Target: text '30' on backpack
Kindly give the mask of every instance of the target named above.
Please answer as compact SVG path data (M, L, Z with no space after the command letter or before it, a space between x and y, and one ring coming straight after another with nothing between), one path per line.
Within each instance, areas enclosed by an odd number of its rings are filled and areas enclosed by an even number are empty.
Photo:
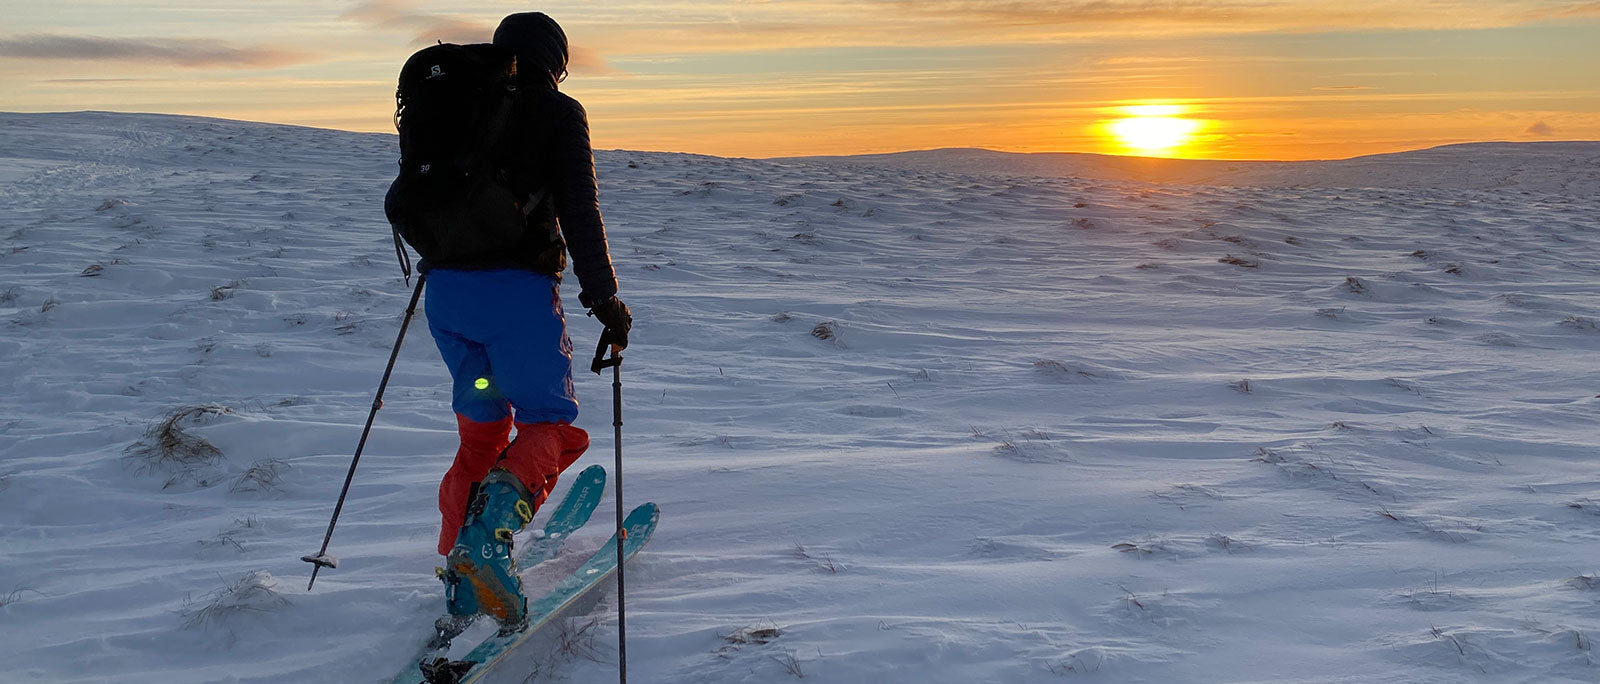
M508 123L516 93L515 55L510 50L490 44L439 44L419 50L405 64L398 79L396 121L401 152L400 170L387 195L384 209L393 229L425 259L436 264L469 263L515 246L524 234L526 217L540 198L522 197L510 186L500 155L506 148Z

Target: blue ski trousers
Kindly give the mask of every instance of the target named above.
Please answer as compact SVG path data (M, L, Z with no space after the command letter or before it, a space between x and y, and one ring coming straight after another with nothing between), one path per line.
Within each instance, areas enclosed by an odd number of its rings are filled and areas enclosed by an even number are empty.
M461 446L440 484L441 531L438 543L439 554L448 554L465 519L472 484L480 481L496 466L509 470L531 490L535 509L552 493L560 474L582 456L589 444L586 432L570 424L578 412L571 374L571 344L566 332L557 281L549 276L521 270L492 270L478 271L439 269L429 271L425 311L432 334L453 378L452 406L456 413ZM509 439L514 426L517 439Z
M578 405L571 376L572 344L567 334L557 281L552 276L521 270L468 270L436 269L428 271L425 308L430 330L453 379L452 407L457 414L479 423L494 423L513 416L516 423L569 423L577 417Z

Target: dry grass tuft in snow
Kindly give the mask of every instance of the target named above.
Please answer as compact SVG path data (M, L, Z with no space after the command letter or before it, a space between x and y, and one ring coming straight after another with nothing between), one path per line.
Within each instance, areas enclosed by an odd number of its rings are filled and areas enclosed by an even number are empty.
M1600 324L1597 324L1596 320L1588 317L1573 315L1568 315L1563 320L1558 323L1558 325L1572 329L1590 332L1600 330Z
M44 595L32 588L19 586L8 593L0 596L0 608L15 604L21 601L27 594Z
M279 491L281 484L280 470L290 467L288 463L281 459L272 458L258 461L243 473L230 489L232 493L249 492L268 492Z
M232 409L215 404L184 407L175 410L164 419L149 428L142 439L126 448L124 453L139 463L138 470L142 475L163 470L169 472L169 478L163 486L167 488L191 479L199 479L199 470L216 464L224 456L221 450L203 438L188 432L184 424L191 425L208 416L232 414Z
M1458 655L1462 656L1466 656L1466 650L1462 642L1456 635L1445 632L1436 626L1431 626L1430 632L1433 637L1439 640L1447 642L1457 651Z
M1077 654L1072 654L1065 660L1047 663L1044 668L1052 674L1062 677L1093 673L1099 671L1102 660L1098 658L1091 662L1087 662Z
M1112 545L1112 549L1125 553L1131 553L1140 558L1168 550L1168 543L1164 540L1151 535L1136 543L1125 542Z
M729 660L736 654L748 646L764 646L776 640L784 633L775 623L769 621L763 624L755 625L747 625L733 630L726 634L718 634L719 638L725 642L715 653L718 658Z
M1071 383L1088 383L1093 384L1108 375L1081 365L1064 363L1048 359L1038 359L1033 362L1032 366L1037 373L1046 378L1056 382Z
M275 590L276 580L271 574L263 571L253 571L245 575L232 585L213 591L197 601L186 601L180 613L185 619L183 627L193 629L202 629L224 625L242 615L275 611L290 606L290 601Z
M1586 498L1571 501L1567 503L1567 507L1592 515L1600 516L1600 503L1586 497Z
M563 620L555 640L555 653L570 660L583 659L599 663L604 662L600 647L596 642L595 630L602 621L598 616L583 619Z
M1586 591L1600 589L1600 575L1592 574L1577 575L1565 581L1566 585L1575 589Z
M246 536L261 533L262 525L256 516L249 516L243 519L235 519L233 523L213 537L197 541L202 549L230 548L241 554L246 550L241 538Z
M1237 539L1221 533L1216 533L1206 539L1207 541L1230 555L1242 552L1254 551L1254 547Z
M1019 435L1014 435L1008 430L986 430L973 426L969 426L971 436L976 439L995 442L992 453L1001 457L1027 463L1069 463L1075 460L1069 452L1057 445L1051 433L1035 428L1024 429Z
M809 661L802 660L797 657L795 651L789 650L784 653L785 654L768 656L773 660L779 663L784 669L786 673L800 679L804 679L806 675L802 667L804 663Z
M782 635L783 631L774 624L769 622L766 626L747 625L734 630L728 634L720 636L723 640L734 646L741 646L751 644L763 645L772 642Z
M832 574L839 572L842 566L835 561L829 554L815 555L799 543L795 543L792 552L795 558L813 562L819 570Z

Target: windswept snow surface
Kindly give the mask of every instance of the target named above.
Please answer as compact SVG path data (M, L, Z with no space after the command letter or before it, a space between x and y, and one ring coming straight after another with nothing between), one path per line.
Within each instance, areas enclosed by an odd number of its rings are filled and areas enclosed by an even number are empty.
M629 668L637 682L1057 682L1590 682L1600 678L1591 639L1600 634L1600 477L1595 473L1600 385L1600 202L1591 195L1448 189L1254 189L987 175L818 161L759 161L605 151L597 159L616 266L638 324L624 369L628 501L660 503L662 527L628 572ZM0 114L0 545L0 680L36 682L378 682L402 668L443 603L434 577L435 485L456 445L446 375L418 312L329 551L342 560L307 593L304 555L316 551L407 301L379 204L396 157L392 137L173 116ZM615 611L610 599L567 624L566 647L524 653L494 681L614 682ZM611 461L609 380L577 375L594 447L577 467ZM531 590L549 587L608 536L609 502L556 562L524 571ZM162 421L189 407L174 423L189 440L183 461L138 455ZM569 320L582 368L599 329L577 309L569 281Z

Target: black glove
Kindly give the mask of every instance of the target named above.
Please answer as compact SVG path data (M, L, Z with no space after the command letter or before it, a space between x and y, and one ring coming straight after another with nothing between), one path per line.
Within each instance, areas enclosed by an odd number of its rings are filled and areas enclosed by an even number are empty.
M619 350L626 348L628 344L628 334L631 329L632 321L631 310L619 299L614 295L598 302L590 309L589 314L601 322L610 333L613 346Z

